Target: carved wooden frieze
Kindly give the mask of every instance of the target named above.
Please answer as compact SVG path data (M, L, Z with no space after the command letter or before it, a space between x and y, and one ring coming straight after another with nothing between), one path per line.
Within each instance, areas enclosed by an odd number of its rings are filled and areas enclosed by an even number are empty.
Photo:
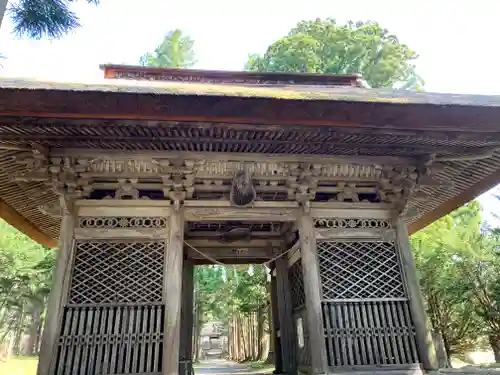
M26 166L21 174L13 176L16 181L41 181L52 187L55 191L76 197L90 197L95 192L103 192L96 199L167 199L174 202L174 209L178 209L180 202L192 199L229 199L232 181L237 174L244 170L248 172L256 193L255 200L282 200L305 202L315 201L319 195L323 201L361 203L366 202L376 203L383 202L396 206L400 212L404 212L410 199L427 199L419 192L422 187L442 183L433 179L429 165L389 165L329 162L307 162L277 161L270 157L256 155L255 162L235 156L233 161L230 155L221 160L189 158L190 154L162 157L157 154L147 155L107 154L103 152L101 156L58 155L42 150L35 150L31 155L24 155L18 161Z
M272 178L277 179L289 176L290 172L287 163L259 162L250 162L228 161L207 161L199 164L195 174L196 178L204 179L223 178L232 178L236 172L243 170L245 166L255 179L264 178Z

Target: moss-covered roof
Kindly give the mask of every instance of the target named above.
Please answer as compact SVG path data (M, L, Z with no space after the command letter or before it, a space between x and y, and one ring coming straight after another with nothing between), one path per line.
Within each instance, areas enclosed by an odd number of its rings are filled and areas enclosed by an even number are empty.
M410 104L458 105L481 106L500 106L500 96L433 93L383 89L369 89L353 87L341 87L302 85L256 85L196 83L188 82L177 82L134 80L119 80L101 79L83 82L78 81L62 82L22 78L1 78L0 83L0 89L57 90L55 91L104 92L140 94L171 95L229 96L297 100L315 100L361 102L393 103Z

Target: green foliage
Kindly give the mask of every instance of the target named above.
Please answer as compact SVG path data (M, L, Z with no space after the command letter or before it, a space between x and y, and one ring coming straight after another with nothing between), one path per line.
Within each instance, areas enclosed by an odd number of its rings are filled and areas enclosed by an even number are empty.
M420 282L430 320L435 331L440 333L443 339L446 352L449 356L464 352L473 348L481 334L484 334L484 323L475 311L475 305L473 299L467 297L469 293L465 287L468 281L463 277L462 271L457 262L460 255L450 246L455 243L460 243L468 236L472 236L474 232L480 235L479 226L481 222L480 207L476 201L464 206L447 216L435 222L412 237L411 241L420 275Z
M55 252L37 244L29 238L9 225L4 221L0 221L0 346L9 335L13 335L17 332L23 332L32 319L29 317L36 316L42 316L50 290L50 279L55 260Z
M45 36L56 39L77 28L80 27L79 19L75 13L71 10L71 4L76 0L19 0L11 3L7 11L10 15L14 24L13 32L18 36L27 36L33 39L40 39ZM98 5L100 0L86 0L87 3Z
M183 35L182 30L176 29L169 32L164 38L161 44L157 47L153 53L147 53L140 58L140 65L145 66L167 68L190 68L196 63L194 49L194 41L189 36Z
M500 238L497 234L497 230L485 231L481 228L481 207L476 201L463 206L414 235L411 240L420 274L420 281L430 320L435 331L441 333L447 353L451 355L469 350L478 344L481 338L487 337L496 354L500 354Z
M250 55L245 70L268 72L304 72L330 74L347 74L360 73L370 86L375 88L382 87L413 89L419 88L424 82L415 74L415 67L412 63L419 56L405 44L401 44L395 35L391 34L377 23L372 21L355 23L351 21L344 25L340 25L333 19L317 19L313 21L302 21L285 36L272 44L264 55Z
M252 271L249 273L249 268L225 267L215 265L213 266L204 266L196 267L195 272L195 288L197 300L201 305L203 312L203 321L218 320L226 322L234 311L238 311L246 314L259 308L266 305L268 297L267 284L267 275L265 267L261 265L256 265L251 267Z
M263 359L264 351L266 356L264 335L269 332L269 323L267 311L268 303L268 292L267 271L263 265L224 267L215 265L195 267L195 288L197 319L196 325L198 334L202 323L210 321L221 321L228 330L231 343L238 341L238 350L230 350L230 359L241 361Z

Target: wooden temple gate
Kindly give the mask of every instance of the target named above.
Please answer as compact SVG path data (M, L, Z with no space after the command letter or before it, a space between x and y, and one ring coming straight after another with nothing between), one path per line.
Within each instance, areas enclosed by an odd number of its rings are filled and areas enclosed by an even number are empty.
M462 105L434 106L411 96L406 100L420 100L418 106L392 103L394 93L377 92L382 103L362 99L371 91L360 88L358 77L185 71L106 66L104 75L118 86L39 86L18 89L6 82L0 92L1 140L0 203L2 217L41 243L54 247L53 238L59 237L59 250L42 342L38 375L61 375L182 374L191 372L193 312L193 266L215 260L226 263L259 263L272 260L271 288L273 333L277 372L318 374L360 371L379 371L405 374L437 369L435 355L409 243L408 222L415 231L499 181L500 114L491 110L479 118L479 110ZM343 93L340 99L313 96L318 89L328 95ZM442 130L458 128L469 132L450 135ZM127 87L132 78L170 82L136 82ZM474 132L474 124L482 120L481 132ZM415 130L421 122L426 137ZM276 94L273 85L285 91ZM234 94L227 95L230 83Z
M161 153L134 155L118 152L108 153L106 161L92 152L77 155L72 151L55 151L39 166L55 176L76 174L92 187L86 198L72 199L65 195L61 199L63 210L58 265L41 359L50 374L143 374L189 372L192 352L193 266L207 261L204 256L230 263L252 263L279 257L273 263L274 304L278 315L277 337L282 371L320 374L341 369L368 369L373 366L396 370L434 368L434 356L404 223L389 204L368 202L314 202L304 179L298 184L305 171L317 170L314 185L333 179L352 178L357 173L364 173L364 193L370 177L374 187L380 175L376 167L263 161L250 162L226 155L229 160L207 160L165 159ZM269 192L269 181L290 180L287 194L294 200L262 201L254 199ZM203 192L222 197L214 200L197 199L185 184L194 179L212 188ZM247 198L238 189L238 176L249 176L251 194ZM170 199L152 199L159 191ZM229 192L230 198L224 199L225 191ZM72 177L79 185L84 181Z
M286 373L303 372L323 373L335 370L386 366L393 369L420 369L419 363L432 367L434 359L410 250L405 225L387 210L366 208L367 204L354 208L305 208L293 202L282 202L276 206L256 203L254 208L229 208L229 202L205 201L188 202L176 208L169 201L135 200L90 200L73 201L74 208L63 215L63 237L55 285L61 288L58 300L52 299L49 320L55 320L51 337L45 334L44 349L53 353L51 373L59 375L80 374L137 374L162 373L165 368L185 370L191 360L193 266L203 260L185 244L195 243L199 251L227 262L252 262L277 256L276 248L285 250L290 240L298 242L292 250L274 262L274 302L278 311L279 327L278 336L282 367ZM195 230L189 232L191 222L205 228L230 222L239 224L239 229L257 227L289 228L289 232L282 233L282 246L272 232L269 252L262 248L243 256L235 254L234 243L225 244L206 236L201 242ZM259 239L238 240L236 246L255 246ZM326 204L339 207L343 204ZM260 251L260 258L254 257Z

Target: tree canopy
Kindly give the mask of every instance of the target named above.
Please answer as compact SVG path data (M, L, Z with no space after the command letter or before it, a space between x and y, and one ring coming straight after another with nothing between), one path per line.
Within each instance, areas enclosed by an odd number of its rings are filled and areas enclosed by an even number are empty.
M46 36L50 38L59 38L80 26L79 17L70 9L75 0L19 0L11 2L3 0L0 3L0 25L5 14L9 14L13 21L14 25L13 33L19 36L26 36L33 39L40 39ZM98 5L101 0L84 0L90 4Z
M413 62L419 56L406 45L399 42L397 37L373 21L355 23L351 21L344 25L340 25L333 18L324 20L318 19L311 21L302 21L285 36L274 43L269 47L264 55L255 54L250 56L245 68L246 70L266 72L304 72L328 74L347 74L360 73L370 86L376 88L382 87L399 88L417 88L424 83L416 73Z
M147 53L140 58L140 64L144 66L167 68L191 68L196 62L194 48L194 41L188 36L183 34L182 30L176 29L167 33L162 42L154 51L153 53Z
M500 357L500 274L500 238L494 229L485 231L482 227L481 208L477 201L473 201L432 224L412 237L411 241L420 275L420 282L430 321L435 332L442 336L446 352L449 356L463 353L487 342L492 347L498 361Z

